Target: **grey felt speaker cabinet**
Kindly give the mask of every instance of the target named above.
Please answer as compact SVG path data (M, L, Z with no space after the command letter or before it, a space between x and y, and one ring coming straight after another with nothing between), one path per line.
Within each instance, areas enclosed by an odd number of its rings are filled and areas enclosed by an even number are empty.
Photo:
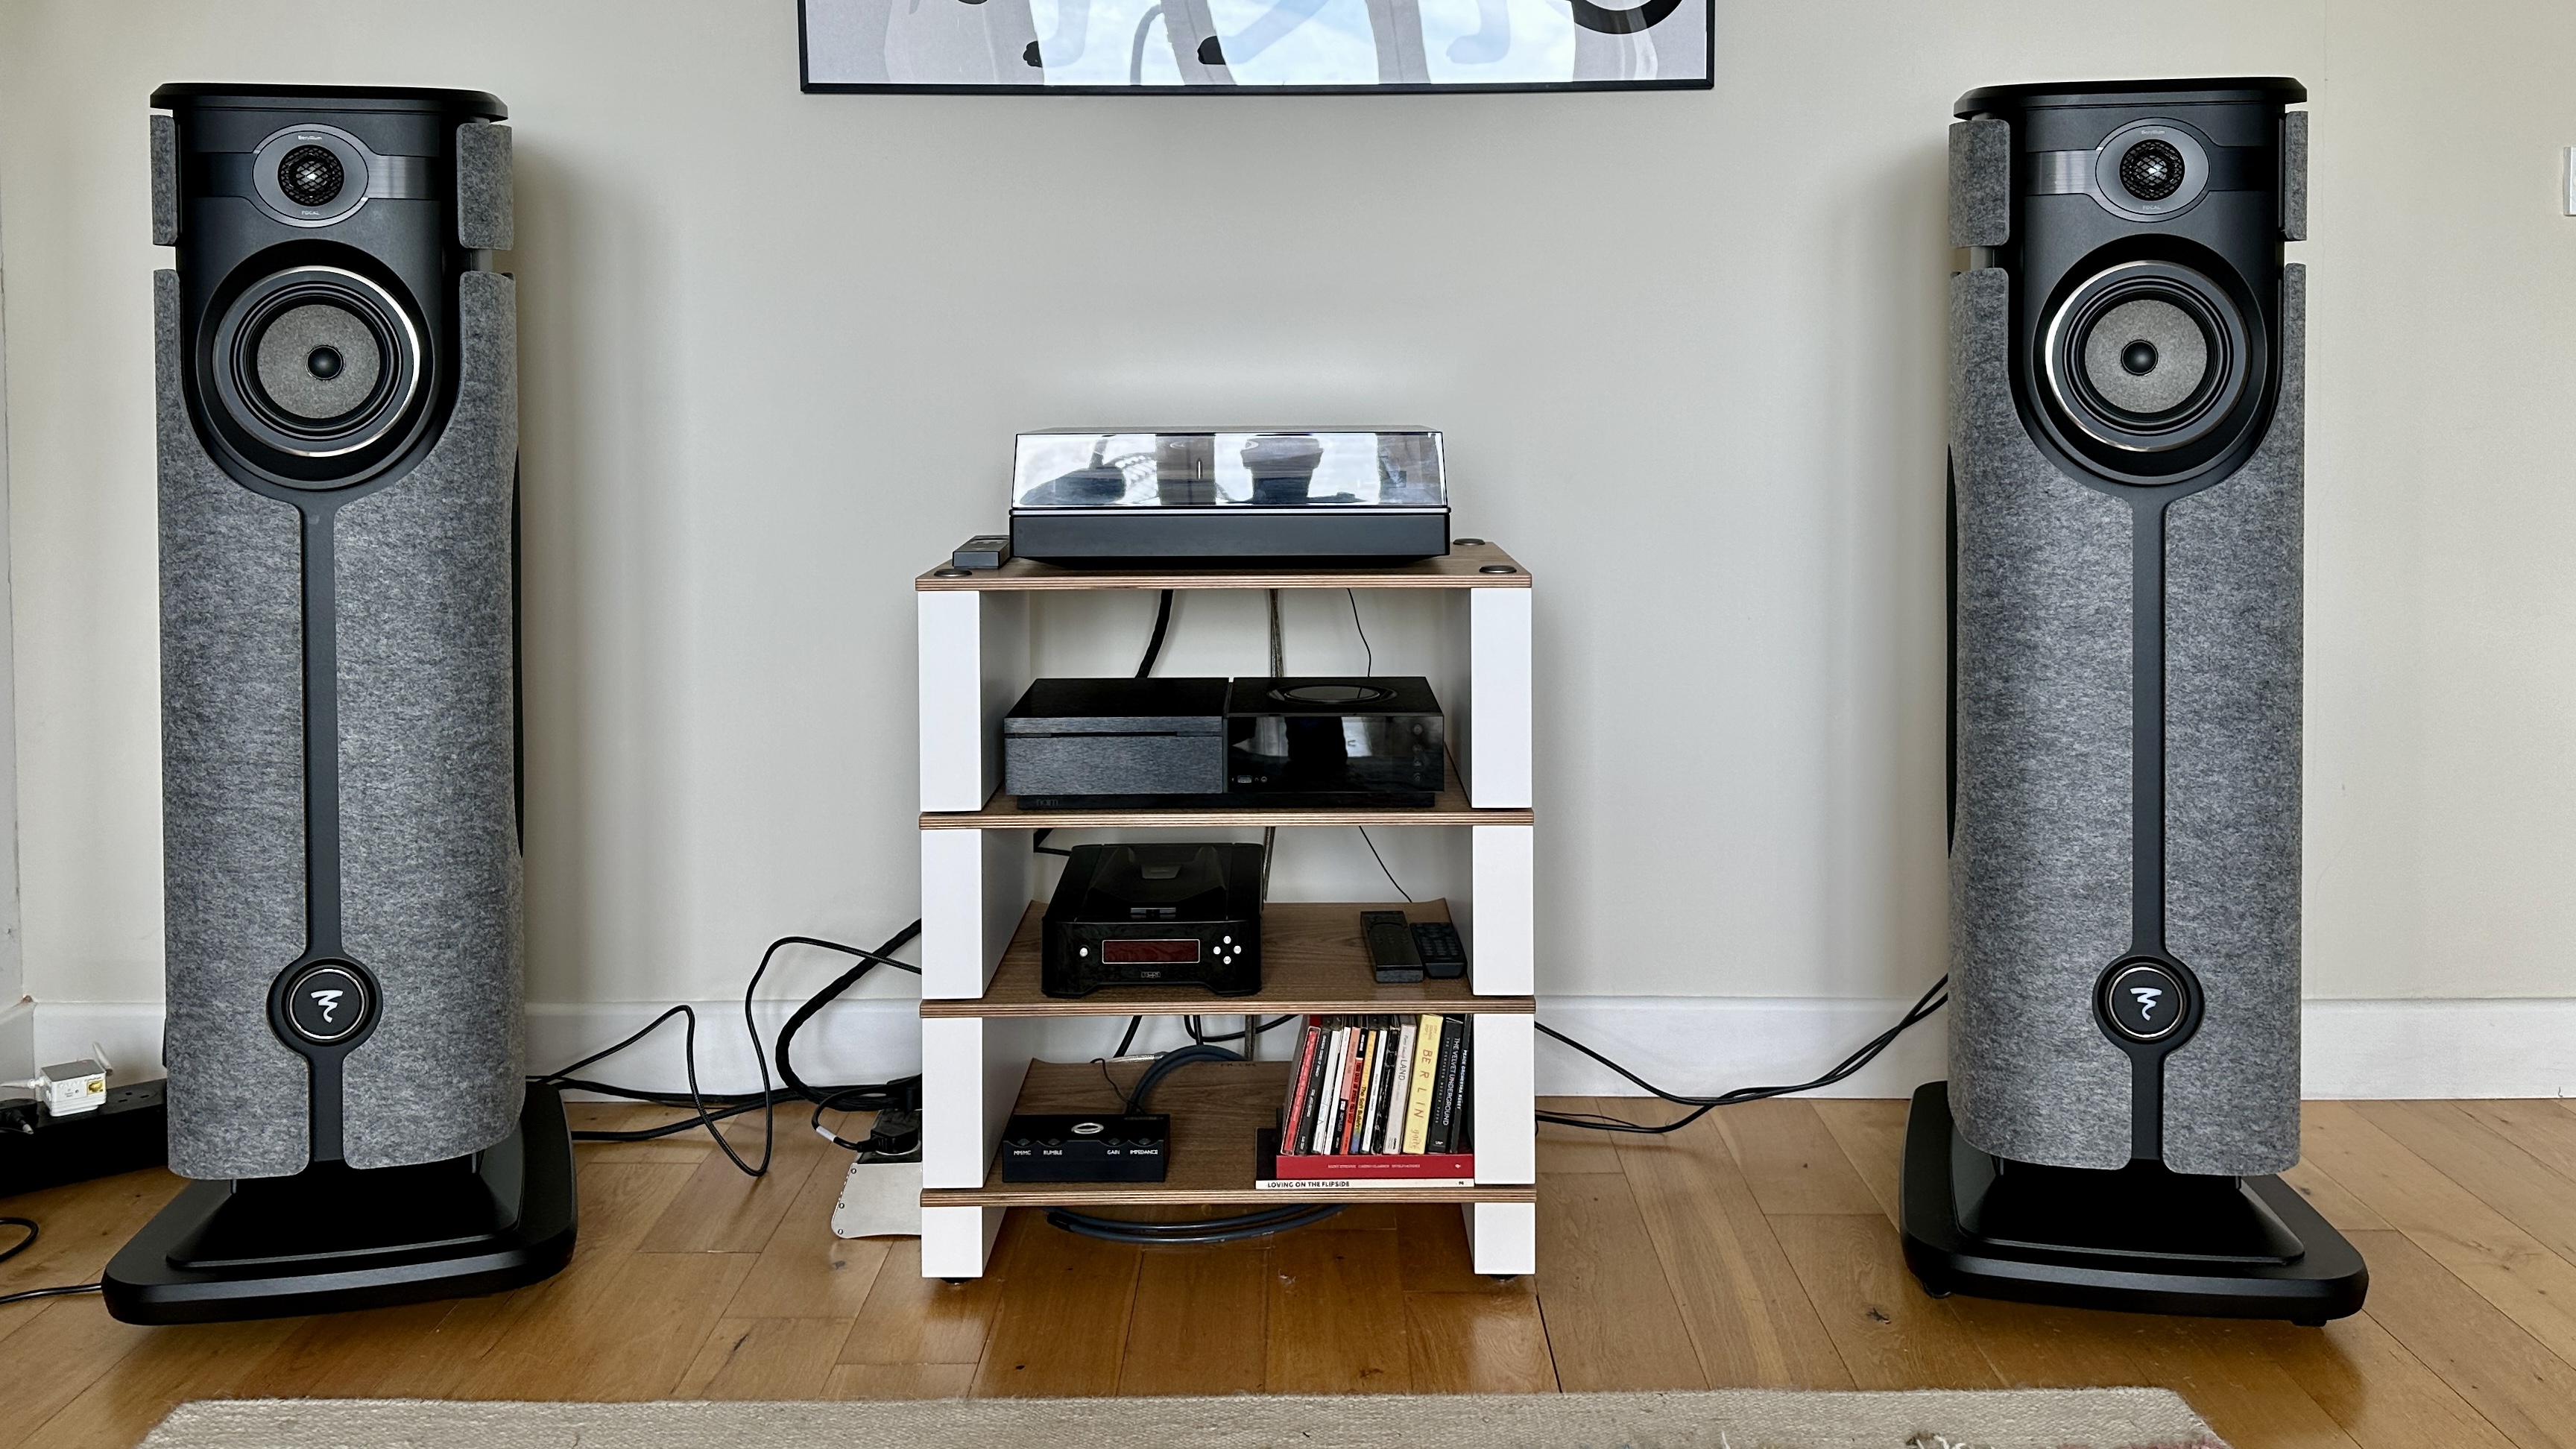
M516 631L516 287L489 254L511 243L510 145L500 102L476 91L176 85L155 92L151 134L152 236L178 255L155 279L169 1164L196 1179L109 1264L102 1291L117 1318L155 1324L297 1314L494 1291L545 1277L568 1261L575 1233L571 1146L556 1093L524 1079Z
M2305 227L2305 90L2285 79L2002 86L1962 98L1950 148L1951 244L1970 250L1950 289L1952 686L1950 1079L1918 1096L1906 1170L1907 1252L1928 1285L2058 1302L2319 1320L2357 1309L2366 1275L2346 1244L2272 1177L2299 1159L2304 270L2282 256Z
M513 526L517 426L514 285L475 249L508 240L508 145L496 102L459 93L191 91L155 97L176 114L153 117L155 234L180 246L179 266L156 274L168 1019L172 1166L199 1179L281 1176L332 1160L363 1169L432 1162L482 1150L508 1135L521 1112L520 887L516 765ZM338 190L312 207L281 206L260 172L301 165ZM328 1000L298 998L296 979L322 966Z

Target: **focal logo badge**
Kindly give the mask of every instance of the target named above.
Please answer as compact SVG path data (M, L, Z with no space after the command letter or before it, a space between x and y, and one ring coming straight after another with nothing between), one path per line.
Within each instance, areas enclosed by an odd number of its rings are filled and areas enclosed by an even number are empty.
M370 1019L373 1003L365 978L348 966L321 962L301 973L287 989L285 1005L288 1021L299 1036L318 1045L344 1041L357 1033Z
M2188 989L2173 971L2154 963L2136 962L2115 968L2102 987L2100 1008L2115 1030L2132 1041L2151 1042L2170 1037L2189 1015Z

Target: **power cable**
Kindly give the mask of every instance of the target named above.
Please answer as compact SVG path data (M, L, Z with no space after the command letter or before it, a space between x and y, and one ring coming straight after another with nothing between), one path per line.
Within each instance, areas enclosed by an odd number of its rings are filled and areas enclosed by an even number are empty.
M890 955L919 935L922 923L916 920L873 951L822 938L789 935L771 943L748 980L743 995L743 1018L760 1073L761 1091L749 1094L707 1094L699 1086L695 1045L696 1013L688 1003L677 1004L622 1041L533 1081L658 1105L690 1107L692 1117L630 1132L584 1130L571 1133L575 1141L627 1142L652 1140L704 1128L738 1169L752 1177L764 1176L775 1157L775 1104L797 1099L814 1103L813 1130L838 1145L884 1157L917 1151L920 1077L912 1076L881 1083L815 1086L796 1073L792 1055L793 1038L817 1014L879 964L918 975L920 968ZM757 987L779 950L800 944L859 958L857 964L805 1000L780 1028L774 1048L783 1089L772 1087L769 1069L772 1048L761 1041L753 1013ZM684 1065L690 1090L684 1095L628 1088L575 1076L580 1070L637 1044L675 1016L684 1020ZM763 1112L763 1147L758 1166L745 1160L718 1128L719 1122L754 1111ZM879 1128L866 1143L851 1143L821 1127L824 1111L877 1110Z
M103 1284L95 1283L55 1286L0 1295L0 1305L101 1291ZM0 1217L0 1226L22 1227L25 1236L0 1253L0 1264L18 1256L33 1246L42 1232L36 1220L22 1217Z
M1542 1023L1535 1024L1539 1032L1587 1056L1656 1097L1695 1109L1678 1120L1662 1124L1642 1124L1600 1114L1536 1113L1539 1121L1583 1129L1661 1136L1691 1124L1715 1108L1800 1093L1838 1084L1872 1062L1906 1031L1938 1012L1946 1003L1947 975L1934 983L1896 1023L1851 1053L1827 1072L1810 1081L1793 1085L1745 1087L1707 1098L1677 1094L1658 1087L1598 1051Z
M1137 680L1149 677L1165 641L1166 633L1171 621L1176 590L1166 588L1160 591L1160 599L1152 632L1142 659L1134 676Z

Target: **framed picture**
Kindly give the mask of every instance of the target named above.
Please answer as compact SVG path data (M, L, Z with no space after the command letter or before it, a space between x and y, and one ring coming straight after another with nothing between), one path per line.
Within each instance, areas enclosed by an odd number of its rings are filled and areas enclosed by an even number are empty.
M1713 74L1711 0L1650 0L1617 9L1587 0L799 0L803 90L810 92L1071 93L1324 93L1708 88Z

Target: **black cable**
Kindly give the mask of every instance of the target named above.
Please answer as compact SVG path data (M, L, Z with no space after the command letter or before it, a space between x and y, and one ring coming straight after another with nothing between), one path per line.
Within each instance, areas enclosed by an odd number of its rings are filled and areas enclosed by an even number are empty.
M1175 589L1162 589L1152 633L1142 659L1133 678L1142 679L1149 677L1161 650L1170 621L1174 602Z
M1793 1085L1739 1088L1713 1097L1694 1097L1666 1091L1586 1045L1540 1022L1537 1031L1590 1057L1651 1094L1666 1101L1696 1108L1682 1118L1666 1124L1641 1124L1599 1114L1536 1113L1539 1121L1589 1130L1661 1135L1681 1129L1718 1107L1790 1095L1834 1085L1863 1069L1906 1031L1933 1015L1946 1004L1947 975L1935 982L1897 1022L1812 1081Z
M795 1034L817 1013L880 963L918 975L921 968L892 958L891 953L919 934L922 922L915 921L873 951L820 938L790 935L771 942L744 988L743 1016L760 1070L762 1090L755 1094L707 1095L699 1088L695 1050L696 1012L686 1003L670 1008L641 1029L609 1047L533 1081L658 1105L692 1108L692 1117L629 1132L577 1131L570 1134L575 1141L622 1142L647 1141L704 1128L739 1170L752 1177L765 1176L775 1154L775 1104L800 1098L817 1104L812 1124L820 1131L822 1112L837 1103L840 1110L919 1108L920 1079L917 1075L885 1083L813 1086L795 1072L790 1051ZM789 945L808 945L860 958L859 963L807 999L781 1028L774 1048L784 1089L771 1087L768 1049L760 1040L753 1011L757 987L776 952ZM676 1014L685 1021L684 1063L691 1089L686 1095L638 1090L576 1077L574 1073L636 1044ZM754 1167L735 1151L716 1124L754 1110L764 1112L764 1144L759 1167Z
M1345 1210L1343 1204L1316 1204L1288 1207L1239 1219L1176 1223L1149 1223L1098 1217L1060 1208L1049 1210L1046 1220L1050 1226L1075 1234L1116 1243L1155 1244L1215 1244L1263 1236L1321 1222ZM1217 1227L1218 1222L1233 1222L1235 1226Z
M1106 1241L1128 1243L1220 1243L1269 1234L1315 1223L1342 1211L1341 1204L1291 1204L1233 1217L1188 1221L1142 1222L1095 1216L1059 1208L1050 1210L1045 1221L1061 1230ZM1174 1071L1197 1062L1243 1061L1242 1055L1207 1042L1198 1042L1158 1056L1130 1089L1119 1089L1105 1059L1095 1059L1112 1091L1120 1097L1122 1113L1132 1115L1142 1112L1154 1087Z
M4 1251L0 1251L0 1263L4 1263L32 1247L40 1235L40 1228L36 1220L20 1217L0 1217L0 1226L22 1227L25 1231L24 1237Z
M1197 1016L1184 1018L1189 1024L1195 1043L1221 1043L1245 1039L1246 1032L1239 1030L1235 1032L1218 1035L1206 1035ZM1280 1026L1299 1019L1296 1014L1278 1017L1266 1022L1257 1022L1251 1029L1251 1036L1264 1035Z
M780 1027L775 1049L780 1077L790 1089L807 1100L819 1102L826 1097L865 1083L819 1088L805 1082L794 1069L791 1052L794 1037L822 1008L835 1001L877 964L919 975L920 967L892 959L891 953L920 935L923 922L916 920L890 937L873 952L820 938L790 936L772 944L751 981L755 987L772 954L785 944L804 944L857 957L859 962L813 995ZM912 1104L918 1106L918 1076L901 1080L914 1084ZM746 1020L749 1020L749 986L746 990Z
M1355 628L1363 645L1366 663L1364 667L1364 676L1374 676L1373 649L1364 630L1356 604L1355 590L1346 588L1345 592L1349 605Z
M1142 1015L1132 1016L1117 1049L1111 1056L1121 1058L1126 1056L1132 1046L1141 1026Z
M0 1306L39 1299L101 1292L103 1284L99 1283L57 1286L24 1291L0 1296Z
M1379 865L1382 873L1407 903L1416 903L1386 865L1369 835L1366 827L1362 826L1357 828L1370 852Z
M725 1117L739 1113L710 1114L698 1082L695 1037L697 1018L693 1006L683 1002L667 1009L646 1026L617 1043L556 1072L534 1079L543 1084L560 1086L572 1080L569 1074L637 1043L676 1015L684 1021L684 1067L689 1086L689 1103L697 1115L679 1126L686 1127L703 1126L726 1156L745 1174L756 1178L766 1174L774 1153L774 1114L764 1117L764 1146L759 1167L752 1167L730 1144L716 1124ZM764 1109L772 1104L764 1054L761 1074L763 1087L756 1104ZM760 1046L755 1032L753 1040L757 1054Z

